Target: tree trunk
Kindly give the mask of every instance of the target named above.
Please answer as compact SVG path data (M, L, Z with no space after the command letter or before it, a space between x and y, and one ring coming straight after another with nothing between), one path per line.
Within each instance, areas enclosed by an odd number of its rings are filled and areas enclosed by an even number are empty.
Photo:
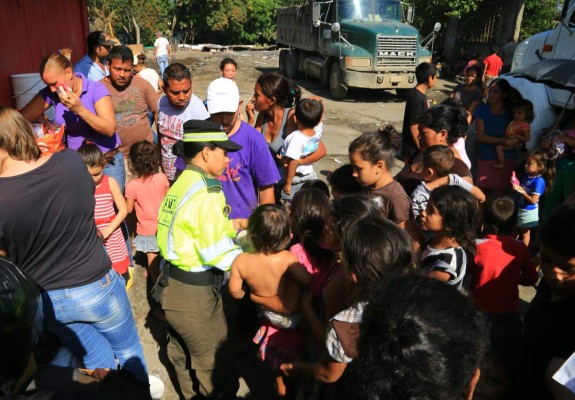
M172 36L175 31L176 33L177 22L178 22L176 14L174 14L173 17L171 27ZM177 52L179 48L179 43L176 41L172 47L172 51L175 52ZM172 38L172 42L174 42L173 39L173 35Z
M132 22L133 23L136 35L136 44L140 44L141 41L140 28L132 12L131 16Z
M522 13L525 1L526 0L508 0L503 3L499 24L499 28L495 40L495 45L502 45L508 42L510 38L517 38L522 18Z
M446 32L444 36L443 51L443 55L448 63L451 65L454 65L458 54L457 41L459 26L459 18L455 17L450 17L448 21Z

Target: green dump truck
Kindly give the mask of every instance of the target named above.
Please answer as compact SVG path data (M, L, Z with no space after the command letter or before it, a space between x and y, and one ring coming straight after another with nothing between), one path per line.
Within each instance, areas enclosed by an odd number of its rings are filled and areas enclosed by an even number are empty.
M413 21L414 7L397 0L336 0L328 1L306 0L302 5L280 8L277 17L277 43L280 48L279 67L281 72L291 78L297 77L303 73L308 77L318 78L325 84L329 84L331 96L338 101L345 98L349 88L394 89L401 95L401 91L415 86L415 68L420 62L431 61L431 52L422 46L419 31L408 23Z

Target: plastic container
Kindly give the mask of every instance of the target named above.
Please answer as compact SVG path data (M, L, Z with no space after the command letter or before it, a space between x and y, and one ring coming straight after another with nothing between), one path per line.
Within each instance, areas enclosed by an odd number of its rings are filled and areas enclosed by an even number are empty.
M11 76L14 92L14 96L17 109L21 109L30 102L33 98L42 88L46 87L45 83L43 82L39 73L29 73L25 74L19 74Z

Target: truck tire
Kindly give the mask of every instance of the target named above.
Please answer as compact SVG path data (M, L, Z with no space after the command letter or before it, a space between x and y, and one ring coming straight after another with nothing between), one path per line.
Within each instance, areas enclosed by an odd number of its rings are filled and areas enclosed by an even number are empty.
M279 59L279 70L281 74L286 75L287 73L287 66L288 50L280 50Z
M330 78L329 83L330 93L331 97L335 100L342 100L346 97L348 92L348 88L342 83L342 72L338 62L337 61L332 64L330 71Z
M286 76L291 79L297 78L299 74L299 51L296 49L291 49L287 51L286 62Z

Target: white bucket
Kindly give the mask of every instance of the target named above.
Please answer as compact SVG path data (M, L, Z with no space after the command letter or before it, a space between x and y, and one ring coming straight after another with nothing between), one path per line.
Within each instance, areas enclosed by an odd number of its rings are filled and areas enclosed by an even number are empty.
M46 86L42 80L39 73L29 73L25 74L19 74L11 76L14 92L14 96L17 109L21 109L30 102L39 91Z

